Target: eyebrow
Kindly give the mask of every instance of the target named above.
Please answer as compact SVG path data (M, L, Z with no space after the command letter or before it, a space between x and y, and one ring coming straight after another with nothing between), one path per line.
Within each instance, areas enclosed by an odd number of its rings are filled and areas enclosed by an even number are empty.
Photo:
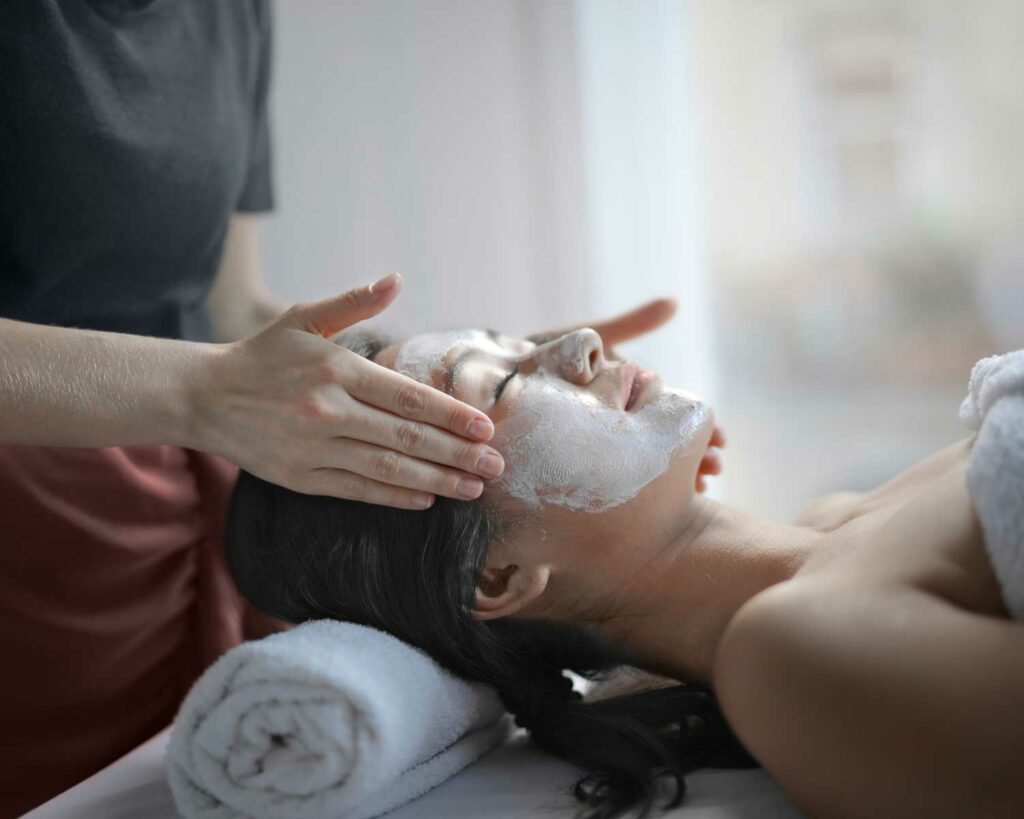
M444 392L449 395L453 395L457 371L463 361L469 356L478 351L470 348L462 353L449 367L444 374Z

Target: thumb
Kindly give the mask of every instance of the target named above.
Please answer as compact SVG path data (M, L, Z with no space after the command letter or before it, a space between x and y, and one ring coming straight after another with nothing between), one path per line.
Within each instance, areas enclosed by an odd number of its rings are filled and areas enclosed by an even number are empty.
M326 338L356 323L377 315L390 305L400 290L402 279L400 273L393 273L375 282L320 301L296 304L286 315L285 322L299 328Z

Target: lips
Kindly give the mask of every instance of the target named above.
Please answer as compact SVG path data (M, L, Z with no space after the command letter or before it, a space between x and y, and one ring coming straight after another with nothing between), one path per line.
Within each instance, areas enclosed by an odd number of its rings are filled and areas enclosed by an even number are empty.
M637 398L642 379L639 378L640 372L639 366L632 362L626 362L621 368L621 376L623 395L623 410L628 411L631 409Z
M623 407L625 411L633 411L651 383L657 379L656 374L634 364L630 366L629 371L623 371L624 386L628 385Z

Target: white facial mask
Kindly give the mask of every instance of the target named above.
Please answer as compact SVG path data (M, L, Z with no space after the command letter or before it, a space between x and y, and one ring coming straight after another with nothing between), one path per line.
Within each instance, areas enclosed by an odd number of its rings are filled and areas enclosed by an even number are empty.
M558 340L557 361L550 358L528 377L507 418L498 423L491 444L505 456L506 470L494 484L535 509L546 503L589 512L599 512L619 505L636 496L643 487L665 472L680 446L689 449L708 416L708 408L695 394L665 389L635 413L607 407L593 394L577 388L547 368L578 371L578 361L587 351L584 332L575 332ZM410 338L400 348L393 369L424 383L433 383L435 374L444 368L446 358L457 346L470 344L502 356L510 354L480 331L467 330L430 333Z
M708 407L696 395L666 389L636 412L628 413L602 405L594 395L575 389L564 381L539 371L530 377L507 418L497 424L492 444L503 453L507 469L496 482L512 495L535 509L547 503L587 512L599 512L619 505L636 496L643 487L665 472L679 447L690 448L708 415Z
M478 331L466 330L429 333L415 336L404 342L399 351L394 364L394 370L423 383L431 384L433 374L443 367L445 357L457 345L487 337Z

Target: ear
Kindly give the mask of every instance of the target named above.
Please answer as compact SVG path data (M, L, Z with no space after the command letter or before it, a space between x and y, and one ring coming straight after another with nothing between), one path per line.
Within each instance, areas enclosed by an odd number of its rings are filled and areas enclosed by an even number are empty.
M523 567L511 564L503 567L486 567L481 574L476 587L474 612L479 620L490 620L508 616L515 613L540 596L546 588L550 577L550 565Z

